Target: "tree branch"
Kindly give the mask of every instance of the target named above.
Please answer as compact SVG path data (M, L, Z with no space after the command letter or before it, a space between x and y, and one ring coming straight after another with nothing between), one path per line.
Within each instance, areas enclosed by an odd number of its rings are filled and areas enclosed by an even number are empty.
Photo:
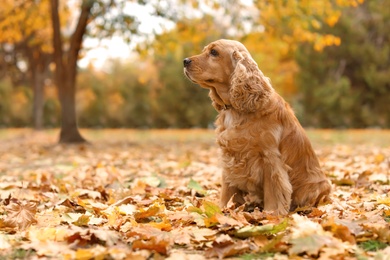
M95 1L93 0L83 0L82 4L81 13L75 30L71 37L70 42L70 47L68 55L68 64L70 71L69 70L70 75L69 75L71 79L75 79L78 56L78 55L82 45L83 36L84 36L89 20L91 9Z

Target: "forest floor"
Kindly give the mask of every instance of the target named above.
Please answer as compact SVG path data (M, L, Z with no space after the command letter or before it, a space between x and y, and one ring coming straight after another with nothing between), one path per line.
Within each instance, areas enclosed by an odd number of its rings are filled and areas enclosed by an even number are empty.
M307 130L322 166L333 186L330 203L314 208L302 208L285 216L274 216L256 208L231 206L221 209L218 205L221 171L218 160L218 153L213 130L82 130L82 135L89 140L90 144L70 145L57 144L58 130L48 130L37 132L27 129L0 129L0 259L184 259L216 259L220 258L259 259L390 259L390 130Z

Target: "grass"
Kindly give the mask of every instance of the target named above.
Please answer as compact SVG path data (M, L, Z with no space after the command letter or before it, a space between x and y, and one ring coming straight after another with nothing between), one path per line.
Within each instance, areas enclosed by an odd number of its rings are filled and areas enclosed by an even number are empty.
M80 129L82 135L92 143L101 141L118 142L133 142L137 143L150 142L189 142L193 141L206 142L214 142L215 138L214 130L208 129L156 129L148 130L126 129ZM332 146L338 144L369 145L373 145L381 147L385 147L390 146L390 130L371 129L355 130L307 129L306 131L314 146ZM7 129L0 129L0 141L14 139L22 138L35 132L34 130L26 128L11 128ZM57 142L59 134L59 129L48 129L43 132L53 142Z
M369 240L364 242L359 245L364 251L377 251L385 248L389 245L385 243L377 240Z
M324 146L330 145L341 144L350 145L348 144L359 145L373 145L381 147L385 147L390 146L390 129L352 129L344 130L322 129L310 129L306 130L311 141L316 145Z

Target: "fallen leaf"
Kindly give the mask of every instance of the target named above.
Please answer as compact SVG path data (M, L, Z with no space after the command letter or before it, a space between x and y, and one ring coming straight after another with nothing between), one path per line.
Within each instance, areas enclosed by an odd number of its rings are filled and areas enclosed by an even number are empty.
M205 190L204 189L200 184L191 178L187 187L194 190L199 193L203 195L206 195L207 191Z
M201 229L195 228L197 229L192 229L191 232L192 239L190 239L196 243L211 241L213 241L217 232L213 230L205 228L199 228Z
M333 185L329 203L313 207L303 207L299 213L291 213L284 217L272 215L252 205L245 204L240 206L229 203L224 209L218 206L222 170L219 166L218 147L214 144L215 134L208 130L97 130L86 130L94 145L52 145L57 141L51 131L29 132L22 137L4 141L4 132L14 133L28 130L2 129L0 135L0 199L0 258L79 259L177 259L190 260L228 258L241 259L283 259L306 258L326 259L385 258L390 251L390 247L379 249L390 243L389 163L390 153L387 138L389 131L383 131L387 136L381 135L381 146L361 142L344 144L327 142L318 146L316 151L323 171L332 181L344 185ZM32 217L31 221L20 222L20 228L15 224L10 225L13 204L35 202L38 206L31 211L25 206L13 211L23 215ZM21 216L14 214L16 221ZM377 251L364 251L370 248ZM348 136L354 132L348 131Z
M12 247L8 241L7 237L3 234L0 233L0 250L6 250L11 248Z
M132 244L132 248L134 249L143 250L141 249L151 250L161 254L166 255L168 251L169 247L169 241L163 240L158 240L157 238L153 237L149 240L135 240Z
M216 214L215 217L219 224L223 226L237 227L241 227L244 226L244 223L241 222L236 220L233 218L226 216L222 214Z
M212 202L205 200L204 200L202 204L202 206L204 209L204 213L209 217L211 217L217 214L218 213L222 213L222 211L218 205Z
M324 235L313 234L311 235L310 235L294 239L292 239L289 241L292 245L292 246L289 250L289 254L295 255L300 254L305 252L309 255L317 255L319 251L322 248L327 245L328 246L333 244L334 242L332 238L328 236Z
M81 226L79 227L86 226L84 227L88 226L90 220L90 216L86 215L82 214L84 215L82 215L75 221L71 223L77 226Z
M134 217L137 222L139 222L150 217L152 217L156 215L156 214L160 212L161 208L161 206L154 204L154 205L146 209L141 209L137 212L134 213Z
M236 237L243 238L253 237L266 234L270 235L271 234L275 234L282 231L286 229L288 225L288 222L286 218L284 221L279 224L275 225L276 224L269 224L261 226L246 226L237 230L234 234Z
M205 253L205 256L209 258L217 257L221 259L231 256L244 253L250 249L249 244L244 242L245 241L237 241L235 242L231 240L226 240L225 238L225 241L217 242L219 241L214 241L211 248L207 249Z
M37 208L37 203L35 202L23 201L16 200L18 201L13 201L8 205L5 208L7 212L7 216L4 220L4 224L9 227L16 228L23 230L30 226L31 225L37 222L35 216Z

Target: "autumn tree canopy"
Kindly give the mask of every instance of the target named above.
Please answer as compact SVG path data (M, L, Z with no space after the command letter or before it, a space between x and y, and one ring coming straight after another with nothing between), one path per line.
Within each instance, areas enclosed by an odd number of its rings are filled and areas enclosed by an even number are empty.
M275 89L291 103L304 125L334 127L345 127L388 126L389 122L382 102L372 102L381 99L388 83L386 76L386 48L376 47L378 40L386 37L386 16L383 0L370 3L369 9L375 19L358 20L364 13L361 9L367 9L368 3L360 0L314 1L273 1L238 2L234 1L200 1L180 2L176 5L169 1L138 2L148 8L150 17L157 16L169 18L170 22L161 25L155 34L144 38L138 36L135 51L128 59L109 62L104 70L94 69L92 61L90 67L81 69L74 65L70 75L78 75L72 82L76 82L74 103L62 101L77 112L80 125L87 127L211 127L215 113L208 100L207 92L185 79L182 73L182 59L197 53L208 43L219 38L229 38L238 40L244 43L263 72L270 78ZM0 53L4 58L0 65L7 70L7 78L11 76L13 84L26 87L12 88L7 80L1 81L0 96L4 101L0 105L0 125L29 125L29 116L18 111L31 111L32 98L40 95L38 90L33 91L28 82L33 82L20 68L20 64L27 64L28 72L38 66L28 66L27 57L46 57L40 79L45 79L42 107L44 112L43 124L47 126L58 126L61 120L72 114L72 129L77 129L76 113L65 112L65 117L59 114L59 101L55 98L53 89L47 83L53 82L53 70L62 67L50 65L53 61L53 47L48 40L51 36L50 32L46 37L39 38L44 45L34 49L37 54L28 56L16 51L19 45L16 40L3 42ZM121 35L133 43L141 22L137 18L114 10L126 10L126 4L135 3L130 1L112 1L110 6L95 0L81 41L89 37L101 38ZM63 65L75 64L87 51L81 43L77 56L69 59L72 38L70 33L75 31L80 13L74 11L83 6L76 0L74 8L59 5L60 28L70 27L67 35L61 34L63 51ZM31 8L31 12L50 7L49 0L23 6ZM42 28L38 27L33 35L51 31L49 26ZM13 24L15 31L23 31L15 24L24 24L10 19L8 24ZM2 20L2 31L12 27ZM341 65L337 63L338 58L348 53ZM363 58L356 67L356 55ZM368 32L375 32L376 38L372 38ZM355 112L359 106L365 108L360 112ZM42 17L42 23L52 21ZM60 80L56 85L61 85L66 80ZM371 69L362 73L362 67ZM7 1L9 7L14 1ZM344 70L342 64L349 64ZM38 64L36 59L30 64ZM360 44L363 40L368 46ZM352 22L355 27L347 25Z

